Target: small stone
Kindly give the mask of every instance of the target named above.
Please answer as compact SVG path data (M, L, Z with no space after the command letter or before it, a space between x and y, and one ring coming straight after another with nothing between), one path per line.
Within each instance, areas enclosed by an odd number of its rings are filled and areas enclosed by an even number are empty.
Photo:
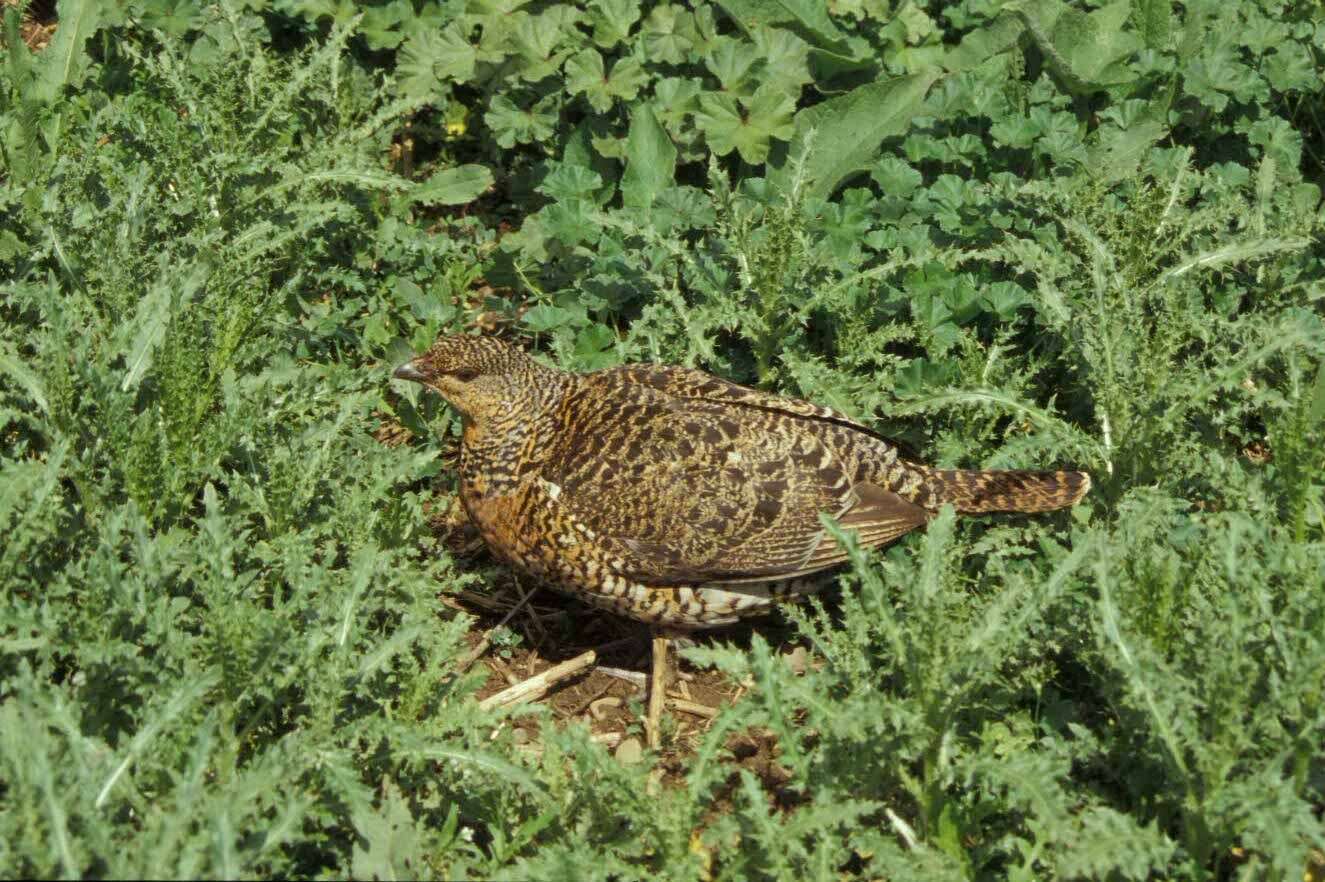
M797 675L803 675L807 670L809 659L807 650L803 646L799 646L784 654L785 660L793 673Z
M642 759L643 753L643 748L641 742L636 738L632 737L624 740L617 748L614 755L616 759L624 764L633 764L638 762Z

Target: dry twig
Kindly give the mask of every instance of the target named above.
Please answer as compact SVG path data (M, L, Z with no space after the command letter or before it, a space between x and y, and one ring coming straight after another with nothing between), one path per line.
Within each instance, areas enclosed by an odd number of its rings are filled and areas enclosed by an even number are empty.
M518 603L510 609L497 625L485 632L478 645L461 660L457 667L458 673L463 673L480 657L485 653L490 646L493 633L507 624L512 617L531 600L537 590L536 588L523 595Z
M716 717L718 709L691 701L678 698L668 698L666 702L667 706L675 710L710 719Z
M486 710L541 699L552 686L579 673L593 664L596 657L594 651L586 652L487 698L480 702L480 707Z

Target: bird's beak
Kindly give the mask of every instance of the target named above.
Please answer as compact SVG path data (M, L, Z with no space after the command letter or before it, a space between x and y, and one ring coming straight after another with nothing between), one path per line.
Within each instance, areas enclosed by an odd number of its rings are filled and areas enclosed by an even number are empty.
M424 382L430 376L420 369L419 359L414 359L403 364L396 368L392 375L396 378L418 382Z

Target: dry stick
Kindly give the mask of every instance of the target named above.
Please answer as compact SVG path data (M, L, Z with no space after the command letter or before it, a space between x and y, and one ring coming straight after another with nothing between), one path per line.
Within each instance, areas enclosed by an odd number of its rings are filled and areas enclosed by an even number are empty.
M541 649L543 643L547 637L547 630L538 612L531 607L528 610L528 616L534 624L538 633L535 649ZM521 597L521 605L531 598L537 590L537 586L532 587L527 594L518 578L513 580L514 586Z
M717 717L718 709L700 704L695 702L677 698L668 698L666 702L667 706L675 710L710 719Z
M528 701L534 701L544 696L550 687L577 674L593 664L596 658L594 651L590 650L481 701L479 707L486 710Z
M536 590L535 589L522 596L520 600L503 618L497 625L485 632L478 645L459 662L458 673L463 673L480 657L486 652L490 645L493 633L506 625L513 616L531 600Z
M660 744L660 722L665 700L665 685L669 640L665 636L655 635L652 641L652 673L649 692L647 717L645 723L647 743L650 748L657 748Z
M489 596L465 589L462 589L457 592L457 596L475 605L492 612L501 612L507 609L507 605Z
M500 657L496 655L492 655L487 660L487 664L501 676L508 684L513 686L520 682L520 678L516 676Z
M625 681L630 683L641 690L647 686L647 677L642 673L609 666L597 665L595 670L611 677Z

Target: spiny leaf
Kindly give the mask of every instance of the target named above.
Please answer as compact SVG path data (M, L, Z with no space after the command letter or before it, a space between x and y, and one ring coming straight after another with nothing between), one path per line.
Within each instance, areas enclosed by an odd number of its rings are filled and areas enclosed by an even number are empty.
M43 104L52 104L65 86L77 85L90 63L90 59L84 49L85 43L99 28L103 9L96 0L60 0L57 6L58 27L51 42L37 57L33 67L35 75L28 96L32 101Z

